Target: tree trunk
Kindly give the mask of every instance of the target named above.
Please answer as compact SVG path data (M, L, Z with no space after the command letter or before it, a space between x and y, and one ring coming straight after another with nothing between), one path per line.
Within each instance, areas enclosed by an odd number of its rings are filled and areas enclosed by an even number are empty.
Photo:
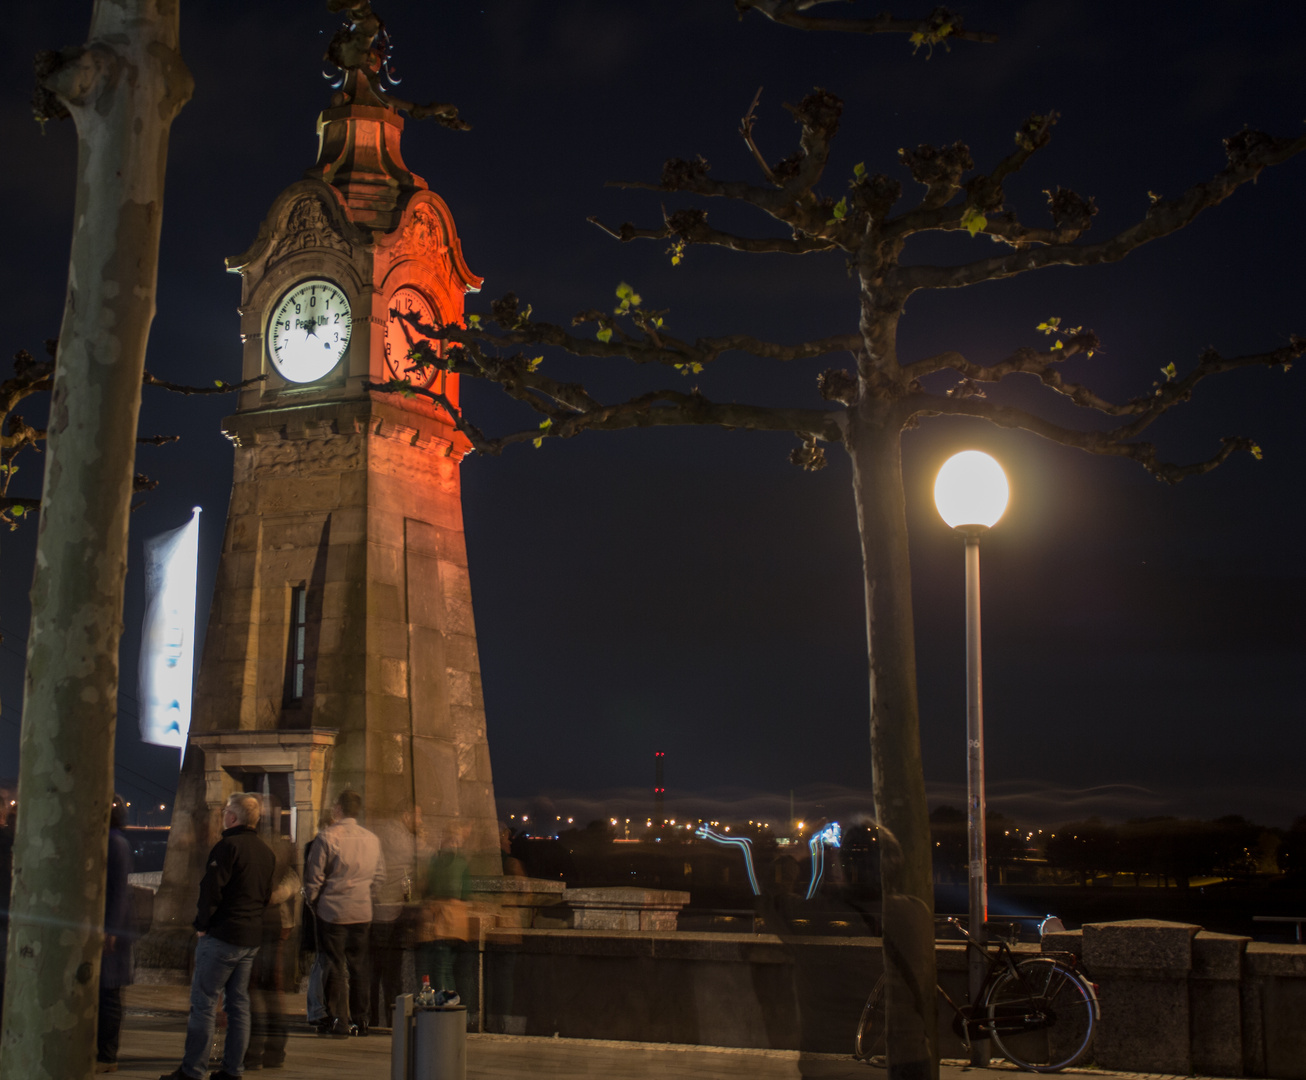
M884 957L887 993L887 1047L890 1080L938 1080L937 1004L930 830L921 759L908 541L901 470L900 426L890 406L873 402L856 415L849 437L855 495L864 557L871 705L870 735L875 806L880 830Z
M96 0L88 46L64 52L45 84L69 108L79 139L78 177L68 290L54 377L34 583L21 736L19 799L0 1076L37 1080L89 1076L93 1071L109 810L112 793L119 649L140 389L149 327L153 318L166 153L170 122L191 93L192 81L178 53L177 0Z

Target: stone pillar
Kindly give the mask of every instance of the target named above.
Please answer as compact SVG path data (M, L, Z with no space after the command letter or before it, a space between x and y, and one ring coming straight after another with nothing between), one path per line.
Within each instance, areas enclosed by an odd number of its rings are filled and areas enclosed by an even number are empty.
M1201 1075L1234 1077L1243 1075L1243 1051L1240 991L1244 950L1251 938L1202 931L1193 938L1192 963L1189 992L1192 1068Z
M1202 929L1196 925L1150 920L1131 920L1111 923L1088 924L1083 927L1083 963L1098 988L1102 1019L1093 1050L1094 1061L1100 1068L1188 1075L1194 1070L1190 1031L1189 978L1193 968L1193 937Z
M1306 1080L1306 966L1306 946L1285 944L1279 945L1254 942L1246 946L1243 958L1242 1023L1243 1075L1273 1077L1277 1080Z

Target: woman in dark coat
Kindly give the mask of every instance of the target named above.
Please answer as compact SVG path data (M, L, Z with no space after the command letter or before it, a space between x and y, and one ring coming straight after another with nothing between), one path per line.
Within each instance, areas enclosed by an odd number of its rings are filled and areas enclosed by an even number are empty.
M120 1030L123 1012L122 987L132 984L134 977L131 914L131 891L128 878L132 864L131 847L122 829L126 822L126 804L120 795L115 795L111 810L108 848L104 931L105 935L100 978L96 1072L116 1072Z

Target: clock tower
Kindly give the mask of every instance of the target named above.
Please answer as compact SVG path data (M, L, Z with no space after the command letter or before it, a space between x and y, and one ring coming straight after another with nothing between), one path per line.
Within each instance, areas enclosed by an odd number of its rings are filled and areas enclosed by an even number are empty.
M161 890L156 899L155 932L189 928L203 857L220 832L220 808L235 790L263 791L276 817L274 828L302 851L341 789L353 788L363 796L367 822L419 808L431 844L461 843L474 874L499 874L498 838L460 502L460 462L470 446L439 405L370 387L406 375L458 404L457 375L408 369L418 334L395 311L416 313L425 324L459 322L466 294L482 284L465 263L450 209L403 161L399 144L405 121L356 69L318 120L317 164L277 197L252 246L226 263L242 280L240 315L244 379L263 378L240 392L237 410L223 425L236 449L233 489Z

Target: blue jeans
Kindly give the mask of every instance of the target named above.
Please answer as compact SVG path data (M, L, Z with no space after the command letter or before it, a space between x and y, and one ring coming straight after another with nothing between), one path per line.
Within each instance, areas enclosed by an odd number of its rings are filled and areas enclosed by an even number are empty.
M225 992L225 1008L228 1018L222 1069L231 1076L241 1076L244 1070L244 1058L250 1034L250 1007L248 988L254 957L259 948L236 946L206 934L197 942L184 1054L181 1069L187 1076L200 1080L207 1075L220 996Z

